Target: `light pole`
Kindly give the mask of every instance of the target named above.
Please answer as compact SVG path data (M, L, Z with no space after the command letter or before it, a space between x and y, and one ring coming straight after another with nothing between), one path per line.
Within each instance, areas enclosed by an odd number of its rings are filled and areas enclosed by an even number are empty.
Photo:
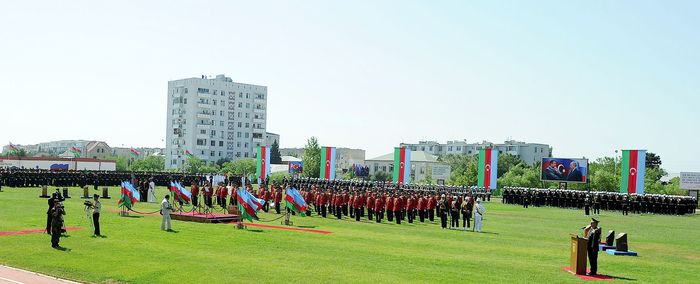
M618 151L616 148L615 153L615 157L614 161L615 165L615 175L617 175L617 161L618 155Z

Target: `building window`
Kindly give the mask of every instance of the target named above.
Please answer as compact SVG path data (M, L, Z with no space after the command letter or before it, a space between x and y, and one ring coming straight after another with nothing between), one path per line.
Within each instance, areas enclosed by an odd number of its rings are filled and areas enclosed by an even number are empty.
M241 142L237 142L236 147L240 148L241 146Z
M448 151L451 152L452 150L452 146L448 146Z
M219 151L218 154L219 157L221 157L223 152L221 151Z
M211 145L212 146L216 146L216 141L215 140L211 140L210 146Z
M200 146L206 145L206 139L197 139L197 145Z
M241 132L237 132L237 137L240 138L241 138Z
M245 123L245 128L249 128L249 123Z
M236 155L236 157L240 157L241 156L241 152L237 152Z
M246 103L246 108L250 108L250 103Z
M247 131L245 134L245 138L249 138L249 134Z
M244 154L246 158L249 157L249 153L247 152L245 153Z
M227 142L227 150L233 150L233 142Z
M247 142L244 143L245 146L243 147L248 148L249 147L249 143Z
M221 147L225 146L223 145L224 141L219 141L219 146Z
M225 101L223 100L221 100L220 103L221 106L225 106Z
M213 100L213 105L217 105L217 101L215 100Z
M242 103L239 102L238 107L241 108L242 108Z
M187 98L184 99L184 104L187 104Z
M374 163L374 172L377 172L379 169L378 163Z
M239 94L239 98L243 98L243 94L241 91ZM239 156L240 156L240 155L239 154Z
M215 151L210 151L210 156L215 156Z
M184 88L184 93L187 94L188 92L188 88Z
M249 118L250 113L246 113L245 116L247 118Z
M461 151L461 146L457 146L456 149L457 151Z

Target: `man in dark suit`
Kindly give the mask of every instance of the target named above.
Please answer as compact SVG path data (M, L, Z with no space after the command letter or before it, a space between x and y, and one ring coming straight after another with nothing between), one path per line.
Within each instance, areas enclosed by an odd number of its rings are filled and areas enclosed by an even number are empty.
M567 177L567 181L581 181L583 180L581 171L578 169L578 165L576 161L572 161L570 164L569 173Z
M556 161L552 160L552 162L551 160L549 166L546 170L545 168L545 173L546 179L551 180L559 180L562 178L562 174L558 171L557 167L558 163Z

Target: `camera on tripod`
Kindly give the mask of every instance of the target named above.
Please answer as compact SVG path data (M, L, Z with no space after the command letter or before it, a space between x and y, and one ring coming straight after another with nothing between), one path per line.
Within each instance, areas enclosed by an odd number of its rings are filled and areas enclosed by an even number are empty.
M92 207L93 205L94 204L90 201L85 201L84 204L86 207Z

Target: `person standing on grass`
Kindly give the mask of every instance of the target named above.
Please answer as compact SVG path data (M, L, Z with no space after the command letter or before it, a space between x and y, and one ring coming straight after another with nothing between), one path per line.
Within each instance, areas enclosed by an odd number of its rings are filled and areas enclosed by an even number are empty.
M161 212L163 217L162 219L161 230L165 231L166 227L165 226L167 221L167 230L171 230L171 219L170 215L172 208L169 202L170 195L165 195L165 198L162 200L161 205Z
M101 210L101 203L99 200L99 196L98 194L94 194L93 199L94 197L94 202L92 208L94 227L94 235L99 236L101 236L99 219Z
M597 227L599 221L592 217L590 225L589 225L584 228L584 234L588 240L587 254L588 254L590 265L590 272L585 275L597 275L597 262L599 249L599 245L601 236L601 229Z
M469 197L465 197L463 200L462 210L463 222L463 230L465 230L465 226L467 231L471 230L470 229L470 221L472 213L473 207L473 202L474 202L473 198Z
M156 200L155 193L155 184L153 180L154 179L150 179L149 188L149 193L148 202L151 203L155 203L155 198Z
M59 199L54 199L54 206L51 212L52 217L51 240L53 248L60 248L59 244L63 223L63 216L67 214L64 209L62 204L57 200Z
M442 197L438 203L438 212L440 216L441 222L441 226L442 230L447 228L447 199L446 201L445 196L443 193Z
M476 205L474 210L475 214L475 227L474 231L477 232L481 232L482 228L482 223L483 213L486 211L482 203L481 205L481 199L477 197L477 205Z

